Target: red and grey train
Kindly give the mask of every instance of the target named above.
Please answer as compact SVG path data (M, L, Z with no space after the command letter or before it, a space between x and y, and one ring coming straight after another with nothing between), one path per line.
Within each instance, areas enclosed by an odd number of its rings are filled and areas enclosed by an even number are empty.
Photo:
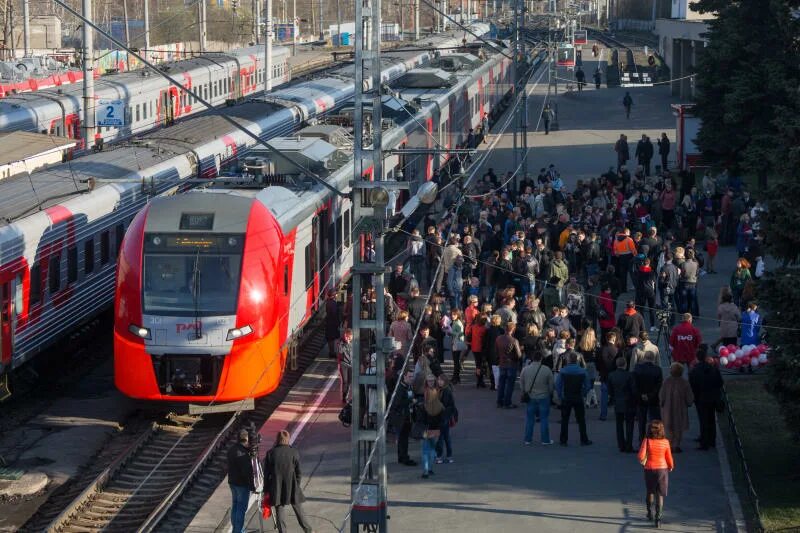
M126 395L140 399L176 402L226 402L269 394L280 384L288 345L315 312L326 289L341 283L352 265L352 214L350 202L319 185L309 188L280 184L244 189L221 185L191 191L177 197L156 198L138 215L125 235L118 267L114 335L115 385ZM384 134L384 148L431 146L433 138L444 147L462 143L469 128L510 92L510 61L500 53L483 60L469 55L469 67L454 73L428 69L411 70L399 82L410 81L416 96ZM404 176L416 176L416 181L429 180L434 170L445 162L438 157L401 160L395 154L385 160L386 179L392 179L403 166ZM325 177L329 184L346 193L353 173L352 159ZM284 145L307 142L302 129L295 137L279 140ZM402 95L406 88L393 87Z
M109 307L113 303L117 260L125 230L151 197L184 185L186 179L213 178L222 166L244 157L255 142L215 114L185 119L171 128L157 130L129 142L27 175L14 176L0 180L0 383L42 351ZM331 70L323 76L276 89L270 102L248 102L220 110L265 140L290 134L306 121L339 109L353 96L352 65ZM418 50L387 52L382 75L388 81L429 60L433 52ZM446 55L463 34L449 33L426 38L426 44ZM478 33L489 31L487 26L473 28Z

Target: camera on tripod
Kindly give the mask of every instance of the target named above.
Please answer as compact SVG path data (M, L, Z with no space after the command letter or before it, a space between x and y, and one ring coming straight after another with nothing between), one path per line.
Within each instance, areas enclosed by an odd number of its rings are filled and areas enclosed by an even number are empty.
M655 310L656 317L661 327L669 327L671 321L672 313L672 305L668 303L660 309Z

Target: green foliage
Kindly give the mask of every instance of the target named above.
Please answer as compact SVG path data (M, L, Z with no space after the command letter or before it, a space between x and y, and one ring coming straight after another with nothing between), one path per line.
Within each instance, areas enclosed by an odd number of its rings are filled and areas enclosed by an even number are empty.
M762 214L760 218L763 224L766 237L765 246L769 254L785 264L797 264L800 260L800 227L797 223L797 200L800 196L800 183L796 180L787 180L778 184L774 184L767 192L766 196L768 211ZM800 302L800 293L798 293L796 302ZM795 145L795 157L797 148Z
M696 82L698 94L694 112L703 120L697 141L705 157L713 163L725 166L736 172L761 175L790 173L793 168L785 163L792 157L798 158L797 145L789 142L783 134L796 138L798 130L796 117L800 112L798 93L800 70L797 59L800 28L790 10L798 4L798 0L700 0L692 5L704 13L715 13L717 17L709 22L709 45L699 52Z
M771 347L769 355L770 360L767 387L777 398L790 429L796 437L800 437L800 362L800 337L796 330L800 322L800 270L784 268L768 275L760 284L758 292L761 305L767 310L767 322L770 327L768 341Z

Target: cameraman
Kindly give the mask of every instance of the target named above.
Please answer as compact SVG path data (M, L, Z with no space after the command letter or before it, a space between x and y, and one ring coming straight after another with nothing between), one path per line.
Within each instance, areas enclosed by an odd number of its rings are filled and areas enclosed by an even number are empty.
M680 270L674 262L672 252L666 251L664 254L664 264L660 269L658 275L658 284L661 308L673 312L677 309L676 298L677 287L680 276ZM670 318L670 324L674 323L674 319Z
M248 507L250 493L255 491L254 478L250 454L249 439L249 433L245 428L239 431L238 442L232 445L228 451L228 481L232 495L231 520L233 533L241 533L246 531L244 525L246 512Z

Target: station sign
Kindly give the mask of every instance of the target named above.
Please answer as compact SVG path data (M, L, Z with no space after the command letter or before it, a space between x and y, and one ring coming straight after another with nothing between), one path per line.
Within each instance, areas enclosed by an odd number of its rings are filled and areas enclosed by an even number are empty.
M120 127L125 125L125 107L122 100L99 99L96 109L96 126L111 126Z

